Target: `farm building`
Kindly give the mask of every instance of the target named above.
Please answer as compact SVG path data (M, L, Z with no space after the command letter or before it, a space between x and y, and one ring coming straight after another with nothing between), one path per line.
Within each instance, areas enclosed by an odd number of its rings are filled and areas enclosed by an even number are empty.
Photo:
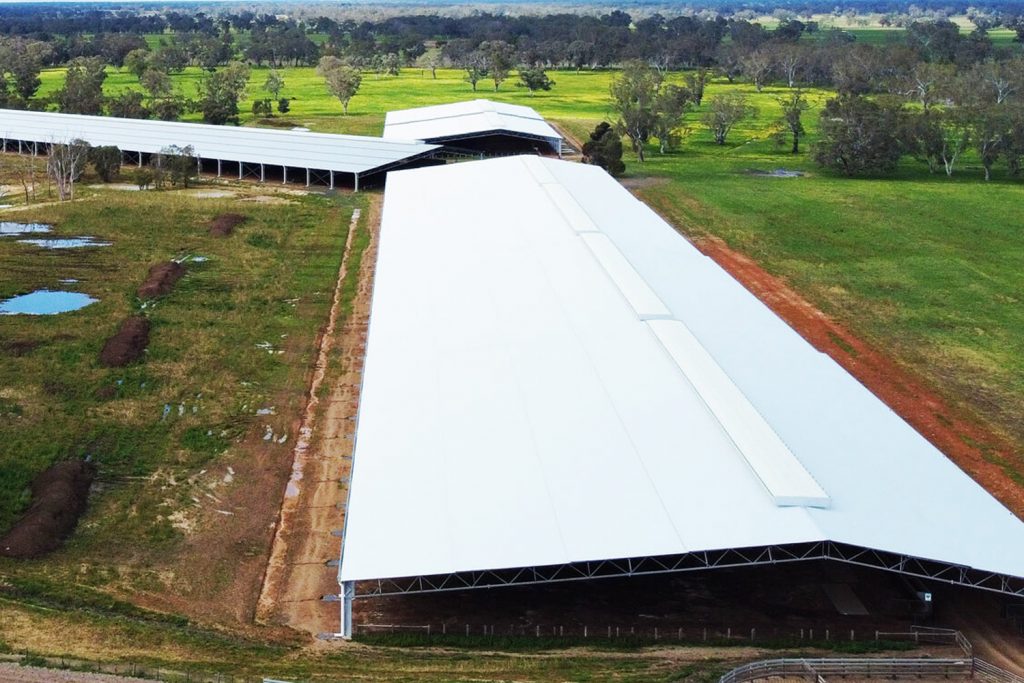
M343 633L350 634L352 601L368 597L815 561L856 565L1010 595L1024 595L1024 524L834 361L820 353L735 280L599 168L529 155L391 173L386 192L340 566Z
M515 153L554 153L560 156L562 151L562 136L533 109L529 107L479 99L470 101L387 112L383 137L390 140L414 140L445 145L458 150L480 153L485 155Z
M389 141L374 137L315 133L307 131L224 126L0 109L0 136L3 151L42 152L46 145L80 139L94 146L117 145L129 162L140 165L170 146L193 147L202 170L231 177L325 185L332 188L340 183L358 189L361 183L380 181L388 170L432 163L439 146L415 142Z

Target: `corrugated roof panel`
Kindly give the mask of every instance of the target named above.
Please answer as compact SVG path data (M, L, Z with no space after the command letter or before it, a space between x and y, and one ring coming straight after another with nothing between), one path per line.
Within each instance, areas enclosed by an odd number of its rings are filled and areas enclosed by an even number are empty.
M154 154L171 145L182 147L192 145L200 157L236 162L301 167L348 173L365 173L437 150L437 145L399 141L370 137L190 123L171 122L0 109L0 137L47 143L83 139L94 146L115 145L124 150Z

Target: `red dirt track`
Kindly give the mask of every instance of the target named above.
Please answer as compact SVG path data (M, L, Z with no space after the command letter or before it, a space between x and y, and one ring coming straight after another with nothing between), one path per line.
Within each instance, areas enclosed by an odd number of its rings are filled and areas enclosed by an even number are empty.
M693 241L696 246L726 270L820 351L827 354L847 370L977 482L1019 517L1024 519L1024 490L1011 479L1001 467L986 458L986 450L1000 458L1010 458L1013 450L1008 442L971 416L953 407L921 378L878 349L855 336L804 299L779 278L768 273L750 258L733 250L721 239L709 237Z

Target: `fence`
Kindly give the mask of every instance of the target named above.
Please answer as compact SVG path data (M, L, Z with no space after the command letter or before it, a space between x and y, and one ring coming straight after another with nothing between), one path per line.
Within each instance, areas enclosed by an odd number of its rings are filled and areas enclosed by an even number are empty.
M949 658L784 658L752 662L729 671L719 679L719 683L743 683L771 678L805 678L816 683L827 683L829 677L872 679L921 678L948 678L952 676L975 679L987 683L1024 683L1024 678L973 656L973 647L968 639L958 630L924 627L915 627L911 633L876 633L885 640L912 640L916 643L927 643L958 646L963 650L965 656Z
M631 625L537 625L463 624L357 624L357 635L391 634L418 634L425 637L442 636L538 638L551 639L593 639L610 640L623 639L688 643L717 643L752 644L787 643L798 644L854 642L908 642L959 647L970 657L969 644L957 630L914 626L911 632L891 632L867 629L838 629L820 626L787 629L775 627L651 627Z
M850 677L866 679L937 677L971 677L973 664L972 660L966 657L953 659L846 658L800 659L785 658L759 661L737 667L720 678L718 683L743 683L771 678L805 678L819 682L827 681L830 676Z

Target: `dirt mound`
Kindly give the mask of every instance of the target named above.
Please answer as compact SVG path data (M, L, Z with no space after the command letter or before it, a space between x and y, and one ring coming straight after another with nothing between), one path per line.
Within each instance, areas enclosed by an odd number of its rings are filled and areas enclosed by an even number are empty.
M209 233L214 236L227 236L231 234L236 226L240 224L246 220L246 216L240 214L230 213L227 213L216 216L210 226Z
M32 485L32 501L28 510L0 541L0 556L19 558L39 557L55 550L74 529L80 516L85 510L90 486L95 475L95 468L91 463L75 460L57 463L38 475Z
M138 298L143 300L165 295L170 292L174 284L184 275L185 267L178 262L168 261L157 263L150 267L147 278L137 291Z
M117 333L108 338L101 351L99 358L101 365L108 367L122 367L138 359L146 348L149 341L150 322L146 317L136 315L127 317L123 320Z

